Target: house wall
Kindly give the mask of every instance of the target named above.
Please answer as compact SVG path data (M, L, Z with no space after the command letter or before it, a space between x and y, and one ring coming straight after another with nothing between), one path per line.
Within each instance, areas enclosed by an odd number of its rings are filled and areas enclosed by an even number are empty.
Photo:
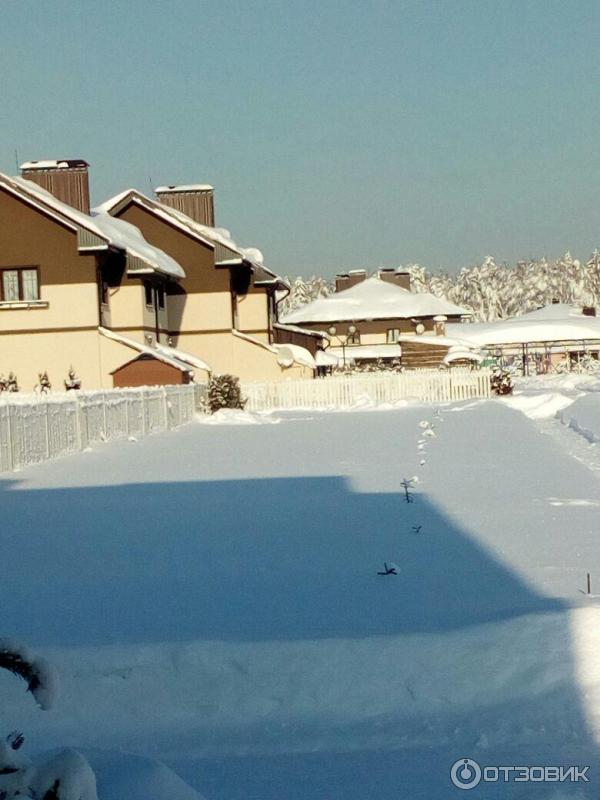
M38 266L40 298L44 305L11 309L0 305L0 374L15 371L22 391L31 391L38 381L38 372L47 371L54 386L60 387L72 364L87 388L97 387L102 379L98 356L97 329L99 319L95 256L78 254L76 234L0 188L0 268Z
M237 300L238 306L238 329L243 332L248 333L268 343L270 322L269 317L269 304L267 292L261 288L251 287L247 295L243 296L238 296Z
M161 321L174 337L184 332L190 335L204 333L212 334L231 329L231 299L228 270L214 268L214 250L159 219L143 208L130 204L118 216L139 228L147 241L168 253L183 267L186 277L179 282L182 292L167 295L167 309ZM203 357L199 351L198 356Z
M277 355L266 348L237 337L228 331L206 334L192 334L182 333L177 337L173 337L173 346L191 354L196 354L209 364L215 374L231 373L246 381L260 381L277 380L301 377L314 377L311 369L297 365L287 368L280 366L277 361Z
M175 347L198 357L207 362L215 373L231 373L245 380L275 380L293 377L311 377L312 371L303 367L281 368L277 362L277 355L259 345L245 341L233 335L232 303L229 269L214 267L214 249L159 219L142 207L131 204L119 212L119 217L138 227L149 242L165 251L181 264L186 275L167 297L169 332ZM246 296L238 297L238 328L267 344L269 335L269 314L268 295L265 289L252 287Z
M416 335L415 326L410 320L400 319L361 321L354 322L312 323L305 325L312 330L327 332L332 325L337 329L337 335L345 338L348 334L348 329L350 325L354 324L360 334L361 344L383 344L387 342L387 329L399 329L402 335ZM426 332L430 333L434 331L434 324L432 319L422 319ZM335 337L331 337L335 346Z
M413 335L417 336L414 324L408 319L388 319L380 320L349 322L327 322L295 323L310 329L327 332L332 325L336 327L338 336L347 337L349 325L354 324L360 334L360 345L386 344L388 329L399 329L401 335ZM435 333L435 324L432 318L418 318L425 328L424 333ZM460 322L460 318L449 317L447 322ZM333 346L337 344L335 335L332 339Z

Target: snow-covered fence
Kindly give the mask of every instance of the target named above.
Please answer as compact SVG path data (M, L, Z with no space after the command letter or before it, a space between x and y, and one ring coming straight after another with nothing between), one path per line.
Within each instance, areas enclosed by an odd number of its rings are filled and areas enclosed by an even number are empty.
M445 370L415 370L398 373L387 372L343 375L319 378L312 380L296 380L262 383L245 383L242 388L248 410L264 410L294 408L347 408L366 402L376 404L393 403L402 399L415 399L430 403L456 401L472 398L486 398L490 396L490 369L473 370L456 368Z
M174 429L192 420L206 391L206 385L193 384L184 386L150 387L88 392L71 392L62 394L34 395L4 394L0 397L0 472L10 471L84 449L93 443L118 439L139 438L158 432Z

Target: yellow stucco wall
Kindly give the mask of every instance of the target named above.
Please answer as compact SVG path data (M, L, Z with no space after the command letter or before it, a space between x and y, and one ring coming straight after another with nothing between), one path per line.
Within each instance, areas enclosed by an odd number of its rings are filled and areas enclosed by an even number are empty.
M268 295L264 289L252 287L246 296L238 296L237 300L238 314L238 329L243 332L250 333L257 338L268 341L269 327L269 316Z

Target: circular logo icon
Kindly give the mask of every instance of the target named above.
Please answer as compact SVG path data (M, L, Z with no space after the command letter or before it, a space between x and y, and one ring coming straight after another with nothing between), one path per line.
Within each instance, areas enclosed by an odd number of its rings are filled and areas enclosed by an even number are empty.
M476 787L480 782L482 776L482 772L481 768L477 762L469 758L461 758L454 763L451 768L451 781L457 788L466 790Z

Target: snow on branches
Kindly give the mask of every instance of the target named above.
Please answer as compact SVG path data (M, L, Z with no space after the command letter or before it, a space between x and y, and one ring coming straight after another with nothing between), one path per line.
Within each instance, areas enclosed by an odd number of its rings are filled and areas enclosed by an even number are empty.
M45 659L32 656L28 649L12 639L0 639L0 668L5 669L23 679L27 684L27 691L31 692L38 705L44 710L51 708L56 697L58 686L58 680L55 670Z
M600 306L600 252L596 249L585 263L568 253L555 260L543 258L518 261L517 265L497 264L493 256L486 257L481 264L465 267L452 275L444 271L433 273L421 265L411 264L402 267L411 274L411 290L417 293L428 292L470 309L477 321L493 321L525 313L556 301L577 306ZM304 304L334 291L334 284L323 278L313 276L307 279L299 277L290 281L292 292L280 303L280 313L284 314Z

